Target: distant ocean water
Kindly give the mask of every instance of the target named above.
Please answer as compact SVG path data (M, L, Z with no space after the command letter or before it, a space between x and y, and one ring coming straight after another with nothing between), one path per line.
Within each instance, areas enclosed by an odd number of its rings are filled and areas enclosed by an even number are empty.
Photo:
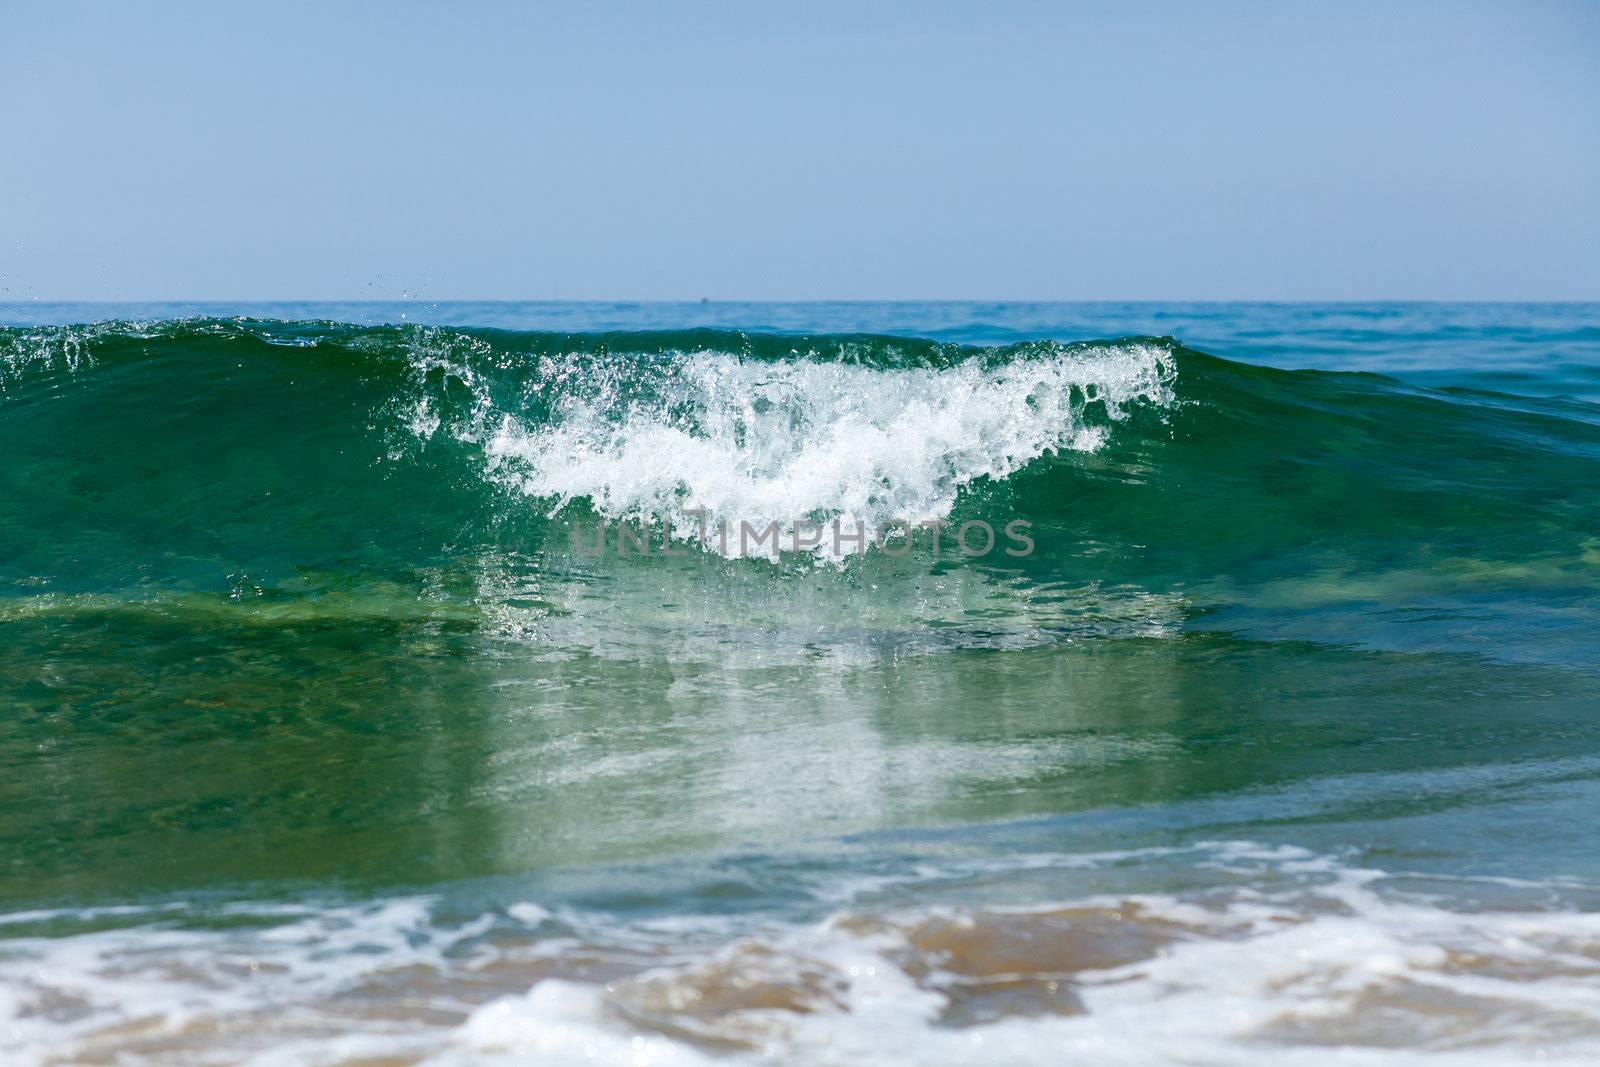
M1062 1063L1582 1063L1600 1054L1600 304L404 304L0 305L0 1004L4 1062L247 1063ZM690 531L699 515L797 533L801 524L1025 523L1032 551L969 556L913 538L906 551L741 553L679 536L674 555L615 552L624 525ZM575 525L614 548L596 557L570 539Z

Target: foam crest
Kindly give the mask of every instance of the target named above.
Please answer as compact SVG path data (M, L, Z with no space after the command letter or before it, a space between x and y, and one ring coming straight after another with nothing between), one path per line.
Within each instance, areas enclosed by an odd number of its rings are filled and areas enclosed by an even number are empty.
M725 545L712 533L709 546L727 555L775 555L770 549L747 551L738 535L745 523L758 530L776 522L784 546L793 545L797 523L837 521L846 532L948 519L962 488L982 479L1003 479L1048 453L1097 450L1135 402L1170 405L1176 367L1172 352L1153 344L1086 346L1039 344L1000 360L969 358L944 366L883 367L813 359L751 360L720 350L643 359L603 356L582 365L546 360L533 401L537 416L479 401L457 435L483 446L490 477L518 492L551 501L557 509L582 498L606 520L671 521L674 537L690 542L723 524L731 533ZM409 419L413 432L427 436L439 427L438 414L424 401ZM838 554L827 537L817 551Z

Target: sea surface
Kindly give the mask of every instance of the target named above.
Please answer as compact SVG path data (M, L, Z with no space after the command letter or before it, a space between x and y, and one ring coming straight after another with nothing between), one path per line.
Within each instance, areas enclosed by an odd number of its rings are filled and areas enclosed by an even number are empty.
M0 304L0 1063L152 1064L1459 1064L1596 1063L1600 1037L1600 304L586 304L402 302L343 304ZM706 522L778 528L775 549L697 536ZM834 525L891 532L846 549L809 536ZM955 533L995 529L993 551L965 552Z

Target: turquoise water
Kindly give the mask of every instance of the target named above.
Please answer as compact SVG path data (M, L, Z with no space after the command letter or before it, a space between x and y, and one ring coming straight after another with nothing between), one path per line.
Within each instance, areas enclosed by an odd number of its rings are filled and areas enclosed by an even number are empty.
M1175 1062L1520 1062L1600 1055L1600 674L1600 305L421 304L0 305L0 875L0 1035L20 1062L904 1062ZM793 546L805 523L948 523L939 555L926 535L850 553ZM782 552L697 543L694 516L780 528ZM1026 528L1031 551L964 555L950 540L963 525ZM650 555L614 551L627 524L657 531ZM573 528L613 549L587 556Z

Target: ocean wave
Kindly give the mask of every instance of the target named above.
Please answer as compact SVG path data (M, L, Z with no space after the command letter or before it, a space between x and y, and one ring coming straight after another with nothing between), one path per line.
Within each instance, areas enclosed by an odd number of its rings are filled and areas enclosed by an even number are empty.
M792 338L697 331L639 335L538 335L203 320L119 329L112 324L5 332L0 353L12 379L61 368L72 374L98 360L138 361L198 347L219 360L265 348L306 350L283 368L334 371L341 356L312 358L310 350L330 348L346 357L342 371L393 382L387 431L400 434L392 459L442 433L475 448L486 480L542 503L551 515L580 500L602 519L659 522L677 537L733 556L744 555L743 538L706 539L704 529L779 526L778 544L794 545L796 523L813 522L872 532L948 519L963 488L984 480L1000 481L1042 457L1063 451L1096 452L1134 404L1170 407L1177 362L1172 344L1152 341L1086 344L1030 343L990 350L874 337Z
M224 593L243 602L366 585L464 596L482 608L486 590L537 586L525 569L571 589L645 565L668 585L663 529L697 553L770 568L769 580L738 570L696 576L741 603L752 581L775 583L749 618L781 617L785 584L833 553L845 584L888 582L886 596L914 603L951 568L971 570L972 589L1124 588L1206 614L1211 625L1260 636L1343 640L1388 648L1480 646L1487 655L1588 661L1600 546L1590 522L1600 478L1600 417L1584 402L1422 389L1376 375L1283 371L1230 362L1157 338L979 347L867 335L811 337L704 330L583 334L207 319L0 330L0 443L12 457L0 511L11 554L0 580L19 594L116 594L122 590ZM978 559L914 536L908 560L889 559L873 535L931 522L988 524L998 546ZM617 559L623 524L649 523L656 559ZM1037 550L1024 559L1004 552L1009 522L1022 522ZM800 545L802 523L842 532ZM70 574L53 573L64 551L80 561ZM606 559L582 558L604 537Z

